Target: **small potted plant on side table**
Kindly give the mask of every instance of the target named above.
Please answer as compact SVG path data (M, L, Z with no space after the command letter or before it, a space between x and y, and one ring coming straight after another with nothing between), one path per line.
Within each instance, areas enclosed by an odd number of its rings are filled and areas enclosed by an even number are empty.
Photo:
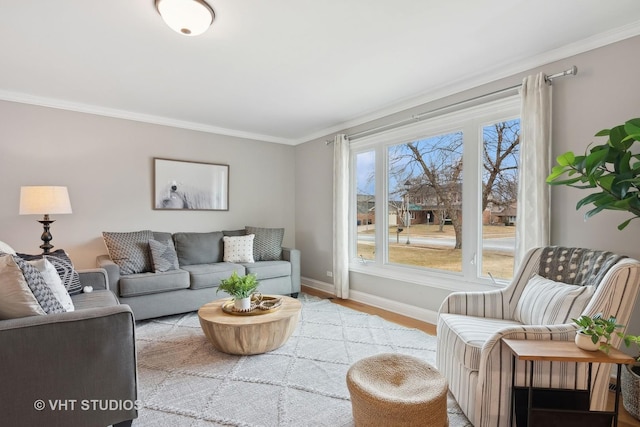
M255 274L248 274L244 276L240 276L234 271L230 277L221 281L216 292L221 290L231 295L234 299L234 308L238 311L247 311L251 310L251 297L258 287L259 283Z
M581 328L576 335L576 345L581 348L587 350L602 350L607 354L611 348L610 339L613 333L622 338L626 347L630 347L633 343L640 347L640 336L628 335L621 332L614 332L625 325L616 324L616 319L612 316L605 320L600 313L592 317L584 315L577 319L571 319ZM623 405L626 411L636 419L640 419L640 354L636 354L636 363L632 365L626 365L622 368L621 379L621 388L623 401ZM578 343L578 335L582 335L588 337L588 344L584 345ZM591 345L591 348L584 347Z
M610 340L616 329L623 327L624 325L617 324L615 316L611 316L605 320L601 312L593 316L582 315L579 319L572 319L579 327L575 337L575 342L578 347L584 350L592 351L601 350L608 354L611 347ZM622 336L619 332L618 335Z

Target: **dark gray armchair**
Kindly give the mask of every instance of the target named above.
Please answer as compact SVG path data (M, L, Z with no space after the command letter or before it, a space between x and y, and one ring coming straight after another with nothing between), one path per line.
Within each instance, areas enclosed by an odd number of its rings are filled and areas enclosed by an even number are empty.
M108 290L106 272L102 269L79 271L82 286L91 285L95 291L72 296L76 311L66 313L27 317L0 321L0 418L4 426L90 426L131 425L131 420L138 416L135 328L133 313L127 305L120 305L114 294Z

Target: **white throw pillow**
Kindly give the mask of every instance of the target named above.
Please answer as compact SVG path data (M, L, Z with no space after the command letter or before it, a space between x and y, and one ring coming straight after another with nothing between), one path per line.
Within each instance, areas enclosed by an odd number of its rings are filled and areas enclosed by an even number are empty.
M253 234L242 236L223 236L224 248L223 262L237 262L252 263L254 262L253 253L253 243L255 235Z
M0 253L5 253L13 255L16 255L16 251L10 246L4 242L0 241Z
M36 315L44 315L46 314L31 291L21 270L11 255L0 256L0 319L8 319L26 317Z
M54 265L45 258L28 261L27 262L35 267L42 275L46 284L51 290L56 298L67 312L74 311L74 306L71 298L67 290L64 286L60 277Z
M558 324L570 323L572 318L578 318L584 310L595 292L595 286L584 286L572 285L547 279L536 274L529 279L517 304L514 314L514 319L524 324L533 325Z

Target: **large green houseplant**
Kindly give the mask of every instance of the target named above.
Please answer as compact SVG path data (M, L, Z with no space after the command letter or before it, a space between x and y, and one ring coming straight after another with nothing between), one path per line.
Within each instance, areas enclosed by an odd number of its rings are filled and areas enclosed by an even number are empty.
M635 218L640 217L640 150L633 145L640 140L640 118L635 118L613 128L602 130L594 135L608 138L605 144L590 146L589 152L582 155L576 155L570 151L557 157L557 161L546 181L551 185L564 185L583 189L600 188L599 192L593 193L581 199L577 204L576 210L591 203L594 207L585 213L586 219L604 210L629 211L633 216L618 225L618 229L622 230Z
M604 210L628 211L632 216L617 226L622 231L632 220L640 217L640 148L635 145L640 139L640 117L627 121L623 124L602 130L595 134L596 137L609 137L605 143L588 147L588 151L583 155L576 155L570 151L557 157L557 161L546 181L551 185L565 185L582 189L599 189L578 201L576 209L589 205L593 206L584 214L586 219ZM622 390L624 407L634 417L640 419L640 378L638 365L626 365L622 372ZM640 337L618 334L623 338L626 345L636 344L640 346Z

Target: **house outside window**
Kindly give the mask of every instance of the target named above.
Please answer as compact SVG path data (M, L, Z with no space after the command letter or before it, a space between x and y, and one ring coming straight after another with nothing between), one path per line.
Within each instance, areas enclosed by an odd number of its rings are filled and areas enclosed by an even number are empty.
M519 118L519 97L510 97L357 140L351 143L352 173L351 179L353 215L351 241L351 270L422 283L428 277L429 284L457 289L456 283L505 282L512 278L517 214L516 202L518 170L520 123Z

